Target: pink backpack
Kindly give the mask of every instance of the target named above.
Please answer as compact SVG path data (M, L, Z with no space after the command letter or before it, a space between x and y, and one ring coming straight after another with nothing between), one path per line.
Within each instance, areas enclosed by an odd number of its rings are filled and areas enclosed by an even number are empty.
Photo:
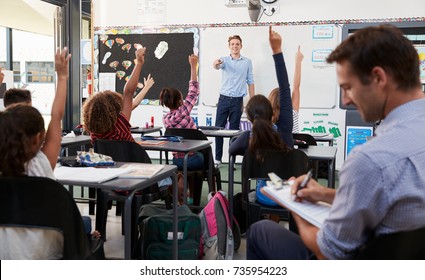
M216 192L204 208L199 215L201 222L201 238L200 259L216 260L222 260L233 259L233 253L239 249L241 239L241 235L238 223L233 216L233 230L230 226L230 220L228 200L221 192Z

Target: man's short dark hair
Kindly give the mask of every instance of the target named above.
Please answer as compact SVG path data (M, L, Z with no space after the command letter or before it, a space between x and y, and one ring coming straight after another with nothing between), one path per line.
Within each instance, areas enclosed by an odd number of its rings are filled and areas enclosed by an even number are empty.
M25 89L12 88L5 91L3 98L4 107L7 107L13 104L20 103L26 103L30 104L32 102L31 93L30 91Z
M235 39L239 40L242 45L242 40L240 36L238 35L234 35L232 37L231 35L228 39L228 43L230 43L231 40Z

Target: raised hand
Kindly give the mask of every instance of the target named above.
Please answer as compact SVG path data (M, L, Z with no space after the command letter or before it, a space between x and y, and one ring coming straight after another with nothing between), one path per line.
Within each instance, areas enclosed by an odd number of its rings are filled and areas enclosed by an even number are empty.
M145 47L142 47L138 48L135 52L136 59L138 64L143 64L144 62L145 55L146 49Z
M55 55L55 71L57 72L58 78L63 77L68 78L69 74L69 66L68 68L69 61L71 57L71 54L68 54L68 49L69 48L65 47L61 50L58 48Z
M282 51L281 47L282 41L280 34L275 31L272 30L272 26L270 24L269 29L269 41L273 54L281 53Z

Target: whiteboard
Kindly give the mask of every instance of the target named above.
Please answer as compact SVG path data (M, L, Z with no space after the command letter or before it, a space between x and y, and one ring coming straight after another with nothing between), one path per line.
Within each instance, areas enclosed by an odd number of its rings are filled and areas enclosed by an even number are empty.
M287 67L290 84L292 84L294 70L295 54L299 44L304 57L302 64L301 93L300 108L336 108L338 89L335 68L335 64L328 64L324 61L327 55L337 46L340 41L341 28L334 25L289 25L287 26L276 26L272 28L281 34L283 39L283 51ZM252 59L255 84L255 93L267 96L273 88L278 87L272 54L268 39L268 26L248 26L246 27L213 27L200 29L200 71L199 75L201 95L200 93L200 101L203 105L216 106L221 85L221 70L215 70L212 66L214 60L229 54L227 38L232 35L241 35L243 47L240 54Z

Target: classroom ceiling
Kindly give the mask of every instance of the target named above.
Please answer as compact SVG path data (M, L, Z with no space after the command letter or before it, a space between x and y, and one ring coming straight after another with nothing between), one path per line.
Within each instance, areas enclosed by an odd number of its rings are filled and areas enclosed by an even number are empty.
M0 0L0 26L46 35L53 36L54 32L54 13L57 6L38 0Z

